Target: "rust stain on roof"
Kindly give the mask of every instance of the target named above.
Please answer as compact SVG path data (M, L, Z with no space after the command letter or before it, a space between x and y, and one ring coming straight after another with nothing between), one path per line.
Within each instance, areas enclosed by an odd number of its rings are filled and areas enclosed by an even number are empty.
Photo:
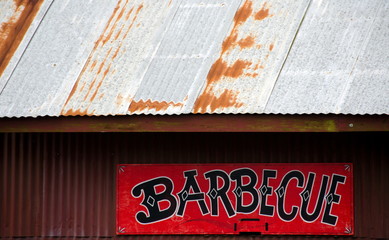
M208 87L204 93L199 97L197 99L194 109L194 113L205 113L207 109L208 106L212 112L220 108L235 107L239 108L239 107L243 106L243 103L239 103L237 100L237 96L238 92L231 90L226 89L219 95L217 97L215 93L214 95L214 90L212 87Z
M207 82L208 84L219 81L223 76L234 78L236 78L240 76L245 72L243 71L253 63L250 62L241 60L237 60L233 65L229 66L228 66L226 62L219 58L212 66L208 74L207 78Z
M241 8L239 8L234 17L234 28L240 25L248 19L252 13L253 9L252 5L252 1L251 0L249 1L246 0L244 4L243 4Z
M252 63L248 61L241 60L239 59L231 66L226 68L225 71L224 76L233 78L237 78L242 75L243 75L245 69L246 69L253 64Z
M70 112L66 110L68 105L72 98L82 98L84 101L93 102L98 95L100 100L104 94L104 93L99 92L104 81L112 70L114 65L114 60L118 57L122 47L121 42L125 39L135 23L139 13L143 7L143 4L129 8L128 5L129 0L120 0L115 8L102 33L96 42L94 47L84 67L70 93L62 111L63 115L78 113L83 113L75 110ZM85 89L80 87L79 81L84 82L83 86L87 86ZM98 67L96 70L96 64Z
M246 1L243 5L236 13L234 19L234 25L232 29L231 34L223 40L221 55L222 55L230 49L240 43L237 41L238 37L238 27L244 23L251 15L253 11L252 5L252 1Z
M1 76L19 45L32 22L40 8L40 7L44 0L14 0L15 10L12 17L6 22L1 23L0 28L0 76Z
M268 17L269 17L269 10L267 7L266 9L267 3L265 2L261 9L255 14L255 20L262 20Z
M255 40L254 37L250 36L245 37L247 38L242 39L237 42L239 46L241 49L246 48L250 48L255 44Z
M258 70L264 68L259 61L252 62L246 59L237 59L232 63L229 64L225 59L229 59L228 57L234 49L238 48L242 51L247 48L261 48L261 44L256 43L256 37L249 32L243 32L243 37L240 31L241 26L246 23L249 18L253 19L255 21L262 20L269 16L269 10L266 3L264 3L258 12L254 12L253 4L252 0L246 0L237 11L234 17L234 22L229 34L223 41L219 58L212 65L207 76L207 80L206 87L197 99L195 103L193 112L198 113L202 113L206 112L208 107L213 112L219 108L233 107L238 108L244 105L238 101L239 91L233 91L224 87L217 86L221 80L229 79L231 81L237 80L241 77L255 78L259 76Z
M112 60L113 60L117 57L120 50L120 47L118 47L115 52L113 56L112 55Z
M274 46L273 42L271 45L270 43L269 50L270 51L272 51L274 47Z
M96 66L97 62L95 59L92 63L90 70L91 71L93 71L94 67Z
M166 110L170 107L182 107L183 105L183 103L178 103L162 101L163 102L157 101L151 101L150 99L146 101L141 100L139 101L134 101L130 104L129 109L130 112L133 113L138 111L151 110L161 111Z
M101 42L103 46L104 45L110 40L110 39L116 26L118 20L120 20L123 15L125 8L120 8L120 5L122 2L122 0L120 0L115 8L113 13L110 18L107 25L106 25L105 29L95 45L95 48L100 45ZM119 9L121 10L117 16L117 13ZM114 20L115 18L115 22L114 23L112 23ZM127 5L128 0L126 2ZM132 10L131 8L130 13ZM110 32L109 30L110 28Z
M263 69L264 69L264 66L260 64L262 63L260 62L259 62L254 66L254 70Z
M90 116L93 114L87 114L87 111L85 110L82 111L78 109L76 110L70 109L65 112L62 112L62 115L67 116Z

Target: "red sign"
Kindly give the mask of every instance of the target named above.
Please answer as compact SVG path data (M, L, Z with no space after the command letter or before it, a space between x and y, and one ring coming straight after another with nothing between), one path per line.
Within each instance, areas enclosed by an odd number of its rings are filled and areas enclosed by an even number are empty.
M348 163L330 164L321 163L313 164L176 164L130 165L126 164L118 165L117 182L117 234L238 234L242 233L314 235L352 235L354 231L353 216L353 185L352 164Z

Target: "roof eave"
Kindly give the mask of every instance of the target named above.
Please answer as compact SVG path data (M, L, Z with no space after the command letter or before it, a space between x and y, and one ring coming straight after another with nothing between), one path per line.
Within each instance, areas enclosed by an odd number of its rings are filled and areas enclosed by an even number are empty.
M326 114L285 115L271 114L230 115L224 114L188 114L186 115L139 115L125 116L59 117L15 118L0 118L0 132L361 132L389 131L389 119L388 115L348 115Z

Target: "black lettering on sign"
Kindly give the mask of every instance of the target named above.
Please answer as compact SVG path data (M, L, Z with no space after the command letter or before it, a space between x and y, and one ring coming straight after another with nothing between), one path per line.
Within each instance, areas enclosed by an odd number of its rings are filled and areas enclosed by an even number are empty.
M136 219L139 223L143 224L147 224L157 222L171 217L175 213L177 205L177 200L172 194L173 188L173 184L172 180L166 177L161 177L153 179L141 183L135 186L132 190L132 195L135 197L140 197L143 191L144 195L143 200L141 204L147 208L148 213L141 211L136 214ZM160 211L158 201L168 201L170 205L167 209ZM155 187L161 185L165 188L163 192L158 194L155 191Z
M185 185L183 189L178 194L180 203L179 204L179 208L177 214L179 216L183 216L185 211L187 201L197 201L199 205L203 215L210 213L205 202L204 197L205 199L205 193L201 192L198 184L196 180L195 176L197 176L197 170L189 170L191 171L186 171L184 172L184 176L186 179ZM191 192L191 188L193 192L192 194Z
M340 204L340 196L336 192L338 185L338 183L344 184L346 181L346 177L341 175L334 174L332 177L332 181L330 187L330 189L326 197L326 204L323 218L322 223L323 223L335 226L337 221L338 217L334 215L331 215L331 210L334 203Z
M260 186L259 191L261 195L260 215L270 216L274 216L274 206L268 205L266 204L268 195L272 195L273 188L269 186L269 178L276 178L277 174L277 170L263 170L263 179L261 187Z
M308 213L308 207L310 200L312 197L312 189L316 174L310 172L308 178L308 182L305 188L301 194L300 195L302 200L302 204L300 213L303 220L307 222L312 222L316 220L319 216L321 212L327 186L329 178L327 175L323 175L322 181L320 189L318 198L317 199L315 208L313 212L314 213Z
M285 210L285 198L288 185L290 181L294 178L296 178L298 182L297 181L297 186L299 187L303 187L304 183L304 175L299 171L295 170L287 173L282 180L280 185L276 191L278 198L278 209L277 207L279 217L283 220L286 221L292 221L296 216L298 212L298 207L296 206L292 206L292 210L290 213L286 213Z
M248 168L243 168L245 169L240 169L232 171L230 175L231 179L236 182L236 186L234 191L233 191L235 195L237 200L236 203L236 212L239 213L250 213L254 211L255 211L258 206L259 199L257 190L255 189L256 183L257 185L258 178L255 172L252 170ZM243 199L244 193L248 193L251 195L252 199L251 203L247 205L243 205ZM248 184L244 185L243 184L243 179L244 177L248 177L250 179Z
M234 216L235 212L231 204L227 195L227 191L229 190L230 186L230 182L228 174L226 172L219 170L214 170L208 172L204 174L205 178L209 179L210 183L209 193L208 191L207 195L210 197L211 203L211 215L214 216L219 216L218 199L220 198L222 203L224 206L227 212L229 217ZM218 180L219 178L223 180L224 183L222 187L218 187Z

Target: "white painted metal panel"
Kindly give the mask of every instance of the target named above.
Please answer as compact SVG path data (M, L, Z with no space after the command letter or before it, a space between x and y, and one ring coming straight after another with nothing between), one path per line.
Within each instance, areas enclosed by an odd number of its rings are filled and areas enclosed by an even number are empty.
M387 72L389 62L388 33L388 2L384 0L371 1L367 0L353 1L354 0L342 1L331 0L325 1L314 0L312 3L300 28L283 69L276 84L266 108L266 113L384 113L389 111L388 103L389 95L388 83L389 79ZM368 64L368 69L360 69ZM359 70L365 71L362 75ZM348 107L344 108L345 102Z

